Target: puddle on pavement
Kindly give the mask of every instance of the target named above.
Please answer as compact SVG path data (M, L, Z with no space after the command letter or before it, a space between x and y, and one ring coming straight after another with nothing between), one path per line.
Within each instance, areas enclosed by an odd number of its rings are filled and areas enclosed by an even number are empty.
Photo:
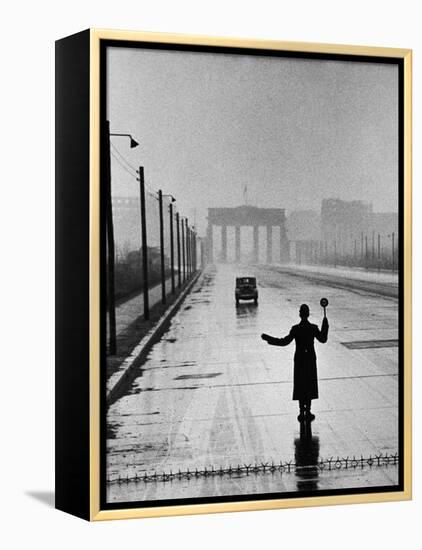
M199 379L203 379L214 378L221 375L223 373L219 372L221 373L208 373L198 374L180 375L174 378L174 380L180 380Z
M106 439L116 439L118 430L123 425L121 424L116 423L112 423L109 421L107 422L106 433Z
M362 349L381 348L398 347L399 341L395 339L389 339L387 340L374 340L360 341L340 342L343 346L349 349Z
M148 392L170 391L190 390L194 390L199 388L199 386L189 386L185 387L172 387L154 388L150 387L146 388L135 388L128 392L128 395L137 395L141 393Z
M148 367L143 369L144 372L154 370L173 369L182 368L193 367L198 365L195 361L186 361L180 363L161 365ZM164 360L160 360L160 363L168 363L168 359L162 359Z

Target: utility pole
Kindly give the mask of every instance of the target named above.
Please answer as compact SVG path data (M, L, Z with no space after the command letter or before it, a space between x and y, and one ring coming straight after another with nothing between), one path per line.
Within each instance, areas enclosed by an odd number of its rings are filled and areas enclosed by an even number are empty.
M149 307L149 297L148 264L147 234L146 221L145 194L144 169L141 165L139 168L140 193L141 221L142 254L143 282L143 291L144 313L144 319L148 320L150 316Z
M111 186L111 173L110 150L110 124L107 119L104 126L103 137L105 160L103 164L104 173L102 177L105 186L106 212L107 246L108 244L107 269L107 302L109 318L109 355L115 355L117 350L116 337L116 323L115 300L115 248Z
M185 229L186 249L186 270L187 278L191 277L190 276L190 252L189 235L190 231L188 223L188 219L186 217L185 222Z
M178 287L180 288L182 283L181 276L182 276L181 255L180 229L180 215L178 211L176 214L176 229L177 245L177 249L178 271Z
M380 271L381 263L381 242L380 235L378 232L378 248L377 252L378 260L378 272Z
M375 231L372 231L372 262L374 262L375 258Z
M163 199L162 190L158 190L159 206L159 220L160 228L159 226L160 242L160 253L161 275L161 284L162 304L166 304L166 298L165 275L165 266L164 243L164 237L163 214Z
M171 284L172 294L176 293L175 292L175 285L174 262L174 241L173 218L173 204L174 203L170 202L169 207L169 215L170 237L170 252L171 274Z
M186 277L186 270L185 257L186 259L185 252L185 224L183 218L181 221L181 230L182 250L182 261L183 279L183 283L185 283Z
M197 272L196 271L196 234L194 229L192 232L192 252L193 260L192 265L193 273Z
M197 235L195 231L193 235L194 249L194 270L196 273L197 269Z

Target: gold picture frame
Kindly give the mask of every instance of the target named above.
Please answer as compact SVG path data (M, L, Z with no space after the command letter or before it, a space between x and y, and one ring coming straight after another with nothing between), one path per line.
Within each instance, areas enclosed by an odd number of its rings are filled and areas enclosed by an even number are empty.
M412 199L412 51L408 49L260 40L97 29L85 30L80 45L75 47L71 36L58 42L58 65L59 111L57 116L64 119L63 125L71 122L66 120L66 95L60 91L70 77L65 76L65 63L69 63L69 71L74 71L80 61L82 53L89 67L81 86L85 91L88 83L89 120L84 124L89 126L89 211L89 235L85 235L89 242L87 274L89 286L89 331L86 335L89 353L85 347L84 380L88 398L89 417L83 433L88 437L89 445L83 457L83 476L76 483L83 485L77 496L67 497L70 487L62 478L70 467L68 444L75 444L76 435L69 437L69 443L59 440L58 463L58 508L93 521L133 518L274 509L407 500L412 498L412 390L411 367L412 231L411 227ZM258 49L310 54L325 54L341 56L374 57L387 57L401 60L403 69L403 211L404 221L403 244L403 411L403 489L398 491L285 498L262 500L248 500L199 504L100 509L100 486L101 450L100 335L100 93L101 80L100 47L101 41L116 42L158 43L163 45L204 46L212 48ZM62 355L57 361L59 414L57 430L62 430L65 438L70 415L62 377L66 365ZM66 142L58 149L59 164L66 153ZM68 181L63 183L64 176L59 166L58 185L71 185ZM63 215L63 210L58 215L57 222L61 227ZM63 348L67 346L62 333L59 338ZM61 309L57 315L69 315L68 311ZM62 269L58 266L58 278L63 277ZM59 128L58 140L64 140ZM73 484L76 479L70 475Z

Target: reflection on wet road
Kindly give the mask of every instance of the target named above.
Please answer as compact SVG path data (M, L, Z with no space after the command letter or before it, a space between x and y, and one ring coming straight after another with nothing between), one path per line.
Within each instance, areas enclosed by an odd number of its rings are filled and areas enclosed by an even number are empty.
M126 395L111 406L108 413L107 476L111 479L154 471L160 472L263 462L286 460L309 466L287 475L241 475L175 480L170 483L109 484L108 501L146 500L244 494L306 491L350 487L390 485L397 483L397 468L385 468L327 472L313 469L316 459L337 456L367 456L380 452L396 452L398 448L398 348L393 346L347 347L344 342L389 341L397 339L397 301L365 292L341 289L280 273L274 268L225 265L204 273L174 318L168 331L154 347ZM328 344L317 346L320 399L314 402L313 411L317 416L310 431L297 422L297 403L292 401L292 370L294 345L284 348L268 346L259 338L262 332L284 336L297 321L298 306L303 302L310 304L312 322L321 322L320 296L329 298L330 335ZM244 274L258 277L259 305L243 301L236 308L234 296L235 276Z
M318 490L318 481L319 471L318 464L320 459L319 454L319 436L312 436L312 423L300 422L300 433L299 437L295 439L294 443L295 447L295 459L296 469L297 487L298 491L304 491L306 492Z

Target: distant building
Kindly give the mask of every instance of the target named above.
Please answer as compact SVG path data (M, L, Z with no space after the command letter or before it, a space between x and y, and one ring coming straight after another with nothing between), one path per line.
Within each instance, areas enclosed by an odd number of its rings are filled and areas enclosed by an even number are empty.
M356 237L362 233L366 234L372 225L373 214L372 209L372 204L366 203L362 201L347 201L332 198L328 199L323 199L321 206L321 239L328 242L335 241L347 241L352 238Z

